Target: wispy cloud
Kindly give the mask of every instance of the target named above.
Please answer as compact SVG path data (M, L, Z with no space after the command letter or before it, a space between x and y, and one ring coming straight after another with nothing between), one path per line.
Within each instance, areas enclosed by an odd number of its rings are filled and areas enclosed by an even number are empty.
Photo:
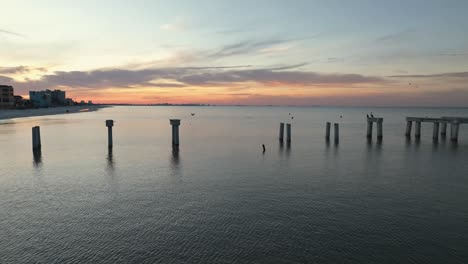
M11 36L22 37L22 38L26 37L25 35L18 33L6 30L0 29L0 34L11 35Z
M21 66L15 66L17 67L0 67L0 74L9 74L26 73L34 71L45 72L47 71L47 69L42 67Z
M415 35L416 34L416 30L412 29L408 29L404 30L388 34L380 37L375 40L378 42L389 42L387 43L394 42L400 42L400 41L412 39Z
M214 51L207 55L208 58L220 58L238 55L245 55L257 52L265 51L265 49L271 48L276 45L283 44L291 40L281 39L273 39L258 41L251 40L247 40L231 44L226 45Z
M388 77L397 78L468 78L468 72L451 72L447 73L439 73L435 74L417 75L394 75Z

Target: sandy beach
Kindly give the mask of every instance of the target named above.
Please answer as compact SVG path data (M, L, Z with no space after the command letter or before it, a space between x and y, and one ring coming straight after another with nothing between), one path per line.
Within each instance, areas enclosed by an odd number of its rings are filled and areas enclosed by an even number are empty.
M86 105L84 106L76 106L58 107L50 108L28 109L20 110L16 109L8 110L0 110L0 120L6 120L10 119L27 117L52 115L65 114L77 113L95 111L108 106L98 105Z

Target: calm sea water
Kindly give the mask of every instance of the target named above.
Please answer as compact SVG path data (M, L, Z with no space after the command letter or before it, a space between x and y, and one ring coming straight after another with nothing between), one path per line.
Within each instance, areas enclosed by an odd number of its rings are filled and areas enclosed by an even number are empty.
M80 262L135 263L468 263L468 126L461 125L459 144L441 139L436 145L432 140L432 124L423 124L421 142L404 140L405 116L468 116L468 109L377 108L213 107L112 107L89 113L28 118L0 122L0 263L76 263ZM384 118L384 139L381 143L365 140L365 115L370 112ZM324 125L326 121L339 122L341 135L339 144L325 144ZM172 150L169 118L181 118L179 153ZM280 146L277 140L279 125L282 121L292 123L292 144ZM41 125L42 149L40 155L33 155L31 148L31 126ZM105 119L114 119L114 150L108 152ZM266 152L262 154L261 144L266 144Z

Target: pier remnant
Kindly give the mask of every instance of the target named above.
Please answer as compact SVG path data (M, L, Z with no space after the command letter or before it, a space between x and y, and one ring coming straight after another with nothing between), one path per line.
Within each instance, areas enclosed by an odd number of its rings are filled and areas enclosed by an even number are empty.
M377 123L377 137L378 139L382 139L383 135L383 118L375 117L367 117L367 130L366 137L369 139L373 138L372 137L373 124L374 122Z
M39 150L41 147L40 128L39 126L38 126L36 126L32 128L32 142L33 150Z
M415 128L415 138L420 138L421 134L421 121L416 121Z
M282 143L284 136L284 123L280 123L279 135L279 139Z
M442 122L441 125L441 135L442 137L446 137L447 125L447 123L446 122Z
M286 132L287 142L291 142L291 125L292 124L288 123L286 125Z
M113 147L113 141L112 128L114 124L114 121L112 120L106 120L105 122L106 126L108 129L108 147L111 148Z
M383 138L383 119L380 119L377 123L377 139L380 140Z
M172 126L172 143L174 146L178 146L179 144L179 133L180 119L170 119L170 123Z
M326 122L326 128L325 137L326 141L329 141L330 137L331 124L330 122Z
M406 130L405 135L407 137L411 137L412 123L412 121L407 120Z
M407 125L406 135L409 136L410 128L408 129L410 122L416 122L415 137L420 139L421 133L421 123L425 122L429 123L433 123L433 138L437 140L438 139L439 127L441 131L440 133L442 137L446 137L447 124L450 124L450 139L455 142L458 141L458 137L460 124L468 123L468 117L443 117L439 118L423 117L406 117Z
M334 137L335 143L338 143L339 139L339 125L338 123L334 123Z
M439 122L434 122L433 125L433 138L434 140L438 140L439 134Z
M458 141L459 127L459 123L456 121L451 123L451 141L455 141L454 142Z

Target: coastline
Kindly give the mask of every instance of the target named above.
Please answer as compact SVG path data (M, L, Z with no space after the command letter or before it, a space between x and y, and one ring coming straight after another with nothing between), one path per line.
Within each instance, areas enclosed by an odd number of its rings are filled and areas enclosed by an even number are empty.
M21 110L17 109L5 110L0 110L0 121L5 120L20 118L40 116L57 115L64 114L68 114L97 111L102 108L110 107L106 105L86 105L84 106L73 106L53 107L49 108L27 109Z

